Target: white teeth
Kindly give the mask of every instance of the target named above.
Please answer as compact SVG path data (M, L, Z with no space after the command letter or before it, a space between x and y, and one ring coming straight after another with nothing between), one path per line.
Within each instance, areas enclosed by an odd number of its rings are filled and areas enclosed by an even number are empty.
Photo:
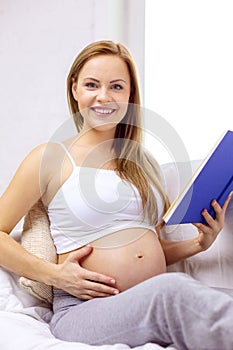
M96 108L93 110L97 113L104 114L111 114L113 111L113 109L106 109Z

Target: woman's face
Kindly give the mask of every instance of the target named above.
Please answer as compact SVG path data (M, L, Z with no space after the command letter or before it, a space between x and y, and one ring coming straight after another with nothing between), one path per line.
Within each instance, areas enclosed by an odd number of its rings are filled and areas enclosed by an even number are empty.
M83 129L86 130L90 128L101 130L115 129L116 125L123 119L127 111L130 93L130 78L127 66L123 60L117 56L109 55L99 55L86 62L80 72L77 80L72 87L73 96L78 103L80 112L84 119L84 124Z

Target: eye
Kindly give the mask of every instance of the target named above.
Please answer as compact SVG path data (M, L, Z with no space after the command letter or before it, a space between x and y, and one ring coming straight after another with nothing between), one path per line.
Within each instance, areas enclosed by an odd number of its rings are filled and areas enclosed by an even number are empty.
M119 84L115 84L110 87L114 90L118 90L119 91L123 89L123 86Z
M85 85L86 87L90 89L94 89L97 88L97 84L93 82L87 82Z

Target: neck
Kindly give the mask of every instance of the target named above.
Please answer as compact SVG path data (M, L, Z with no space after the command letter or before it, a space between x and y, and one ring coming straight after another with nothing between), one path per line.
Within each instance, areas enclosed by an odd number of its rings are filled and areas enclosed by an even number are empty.
M79 138L82 143L87 145L92 146L103 144L109 145L107 146L110 148L111 148L114 140L115 134L115 129L112 129L108 131L101 131L93 129L85 130L84 128L79 134Z
M106 168L115 169L116 167L115 160L116 156L113 147L114 135L107 132L100 132L92 129L87 131L83 130L79 132L77 137L73 141L73 146L79 149L77 152L85 162L85 166L91 167L102 168L102 167Z

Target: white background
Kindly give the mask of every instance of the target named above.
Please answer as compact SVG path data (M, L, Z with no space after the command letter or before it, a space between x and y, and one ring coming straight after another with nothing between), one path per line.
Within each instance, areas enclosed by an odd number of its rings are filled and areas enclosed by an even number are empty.
M140 79L143 86L144 68L144 0L25 0L0 0L0 140L0 193L5 189L16 169L28 152L42 142L47 142L57 129L62 128L64 122L70 119L66 98L66 78L71 65L80 50L89 43L98 40L109 39L122 42L128 46L134 57L138 68Z
M145 37L145 106L156 112L168 121L176 130L181 137L188 151L190 158L197 159L205 157L215 142L226 129L233 129L233 2L229 0L151 0L146 0ZM162 163L170 160L169 154L158 145L158 159Z

